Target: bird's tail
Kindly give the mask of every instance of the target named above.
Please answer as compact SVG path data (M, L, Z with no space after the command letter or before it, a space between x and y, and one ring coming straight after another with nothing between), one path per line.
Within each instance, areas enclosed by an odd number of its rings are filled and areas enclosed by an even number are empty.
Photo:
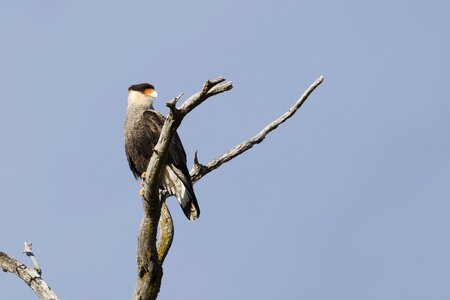
M164 187L171 195L175 195L178 200L183 211L186 216L189 220L193 220L197 219L200 215L200 210L193 188L190 178L183 174L180 169L178 169L168 164L164 169L161 175L161 179Z

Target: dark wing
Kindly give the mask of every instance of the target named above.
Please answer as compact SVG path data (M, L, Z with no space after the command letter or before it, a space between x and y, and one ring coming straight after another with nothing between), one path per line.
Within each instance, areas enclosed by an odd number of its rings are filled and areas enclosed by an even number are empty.
M182 182L187 192L184 196L180 194L176 195L181 205L186 216L192 220L198 218L200 214L200 210L195 195L189 171L188 171L186 163L186 154L180 139L176 132L170 145L167 160L167 164L170 168ZM148 110L143 113L144 130L150 141L152 149L156 146L163 126L165 121L165 117L156 111Z
M154 123L159 119L153 117L151 118L147 118L147 121L144 121L143 115L127 115L125 130L125 150L128 162L131 170L136 179L139 179L142 173L146 171L149 161L159 137L159 131L155 130L156 135L148 134L150 131L143 127L149 126L158 128L158 122ZM132 117L135 120L127 120Z
M143 118L144 130L148 138L152 148L153 149L156 145L158 141L160 134L161 130L165 120L163 116L159 113L155 111L149 110L143 112Z
M165 118L162 114L152 110L148 110L143 113L144 129L146 133L148 138L152 149L155 147L158 141L162 128L164 124ZM176 132L172 140L167 160L168 164L172 164L182 170L184 166L187 172L186 161L186 154L180 139Z
M140 175L139 172L136 167L131 157L128 153L128 151L126 154L127 160L129 164L130 170L131 168L132 173L136 179L138 179Z

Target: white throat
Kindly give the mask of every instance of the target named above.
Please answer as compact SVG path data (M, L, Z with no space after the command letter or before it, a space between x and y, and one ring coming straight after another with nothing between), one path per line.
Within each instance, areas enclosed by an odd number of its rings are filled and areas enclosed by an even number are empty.
M128 109L133 108L142 109L144 110L149 109L153 109L153 102L155 98L150 96L148 96L140 92L131 90L128 95Z

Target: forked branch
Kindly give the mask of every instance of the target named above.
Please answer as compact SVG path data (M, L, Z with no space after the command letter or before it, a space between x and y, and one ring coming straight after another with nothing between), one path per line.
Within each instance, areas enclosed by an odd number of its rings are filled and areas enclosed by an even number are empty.
M28 267L24 264L2 252L0 252L0 267L4 272L8 272L14 274L24 281L36 294L41 300L56 300L59 298L57 296L45 281L41 278L41 270L33 253L31 247L31 243L25 242L25 246L24 253L28 256L30 256L34 264L34 268Z
M310 94L324 81L324 77L320 76L315 82L311 84L303 94L289 110L264 128L260 133L236 146L232 149L205 165L200 164L198 160L198 155L196 150L194 157L194 164L190 173L193 184L199 180L204 176L232 159L248 150L256 144L261 143L267 135L269 133L275 129L281 124L294 115L307 99Z

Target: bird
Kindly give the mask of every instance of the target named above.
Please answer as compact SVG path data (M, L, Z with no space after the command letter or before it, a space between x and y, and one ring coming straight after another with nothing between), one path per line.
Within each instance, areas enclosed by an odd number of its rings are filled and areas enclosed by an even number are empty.
M132 84L128 89L128 103L124 129L125 151L129 166L133 174L136 179L145 178L146 172L149 162L159 138L165 119L162 114L154 110L153 106L153 102L157 97L157 92L153 85L148 83ZM186 163L186 154L181 141L177 133L175 133L168 151L166 162L161 172L160 183L160 187L176 197L186 217L191 221L197 219L200 215L200 209L193 188L191 178Z

